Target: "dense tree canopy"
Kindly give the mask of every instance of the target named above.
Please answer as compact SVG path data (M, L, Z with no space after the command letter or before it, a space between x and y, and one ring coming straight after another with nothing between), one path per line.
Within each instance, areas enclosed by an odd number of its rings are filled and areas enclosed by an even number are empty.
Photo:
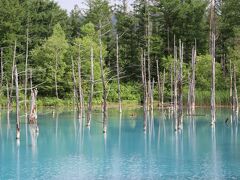
M16 61L20 71L24 71L24 61L26 53L27 28L29 32L29 62L34 74L34 84L42 84L39 88L40 96L54 96L54 74L56 72L59 89L60 98L71 96L72 92L71 61L71 56L76 63L79 51L83 65L82 68L82 73L84 81L84 90L88 91L90 47L92 46L94 50L94 57L95 79L100 79L99 60L99 32L101 30L104 47L104 67L109 83L114 85L116 77L116 36L119 35L119 60L122 82L128 84L141 82L140 53L148 51L147 45L150 45L151 76L156 79L156 60L160 61L159 62L161 74L165 68L167 73L170 73L170 59L173 57L174 37L175 37L177 47L179 39L182 40L184 48L184 71L188 72L190 67L192 47L194 46L196 39L198 60L196 65L197 67L197 88L206 90L210 88L209 80L207 75L204 71L209 68L209 36L210 32L209 17L209 0L155 0L153 1L139 0L134 1L131 10L126 9L126 4L119 4L112 7L107 0L100 0L86 1L88 8L84 10L77 4L69 14L54 1L50 0L0 0L0 36L0 46L3 50L4 80L11 80L11 73L13 54L13 47L15 40L17 43L17 54ZM216 16L217 64L217 74L219 77L216 82L218 90L227 89L229 67L230 59L234 64L239 65L239 49L240 15L239 11L240 5L240 0L224 0L217 1L215 11ZM170 74L167 74L167 91L170 87ZM100 85L96 83L95 86L100 92L101 88ZM24 83L24 77L20 76L20 82ZM183 86L187 86L187 81Z

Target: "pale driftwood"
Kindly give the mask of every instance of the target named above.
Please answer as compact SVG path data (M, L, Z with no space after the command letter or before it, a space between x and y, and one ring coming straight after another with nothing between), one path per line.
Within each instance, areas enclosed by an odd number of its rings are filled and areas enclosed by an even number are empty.
M101 29L102 27L101 22L100 20L99 38L99 43L100 47L99 45L100 51L100 64L101 76L103 92L103 109L102 107L103 111L103 133L106 133L107 131L107 92L106 83L104 75L103 61L102 48L102 36Z
M121 94L120 79L120 75L119 60L119 42L118 33L116 36L116 57L117 71L117 75L118 89L118 93L119 109L120 114L122 111L122 105Z
M91 45L91 68L90 83L90 89L88 103L87 119L87 124L86 124L89 128L90 126L92 111L92 102L94 90L94 70L93 55L93 47Z
M19 94L18 79L18 74L17 67L15 64L14 68L15 80L15 87L16 91L15 89L16 95L16 139L20 139L20 107Z
M26 44L26 49L25 64L25 77L24 90L25 88L24 93L24 103L25 113L27 110L27 92L28 76L28 58L29 52L28 54L29 48L29 30L27 27L26 37L27 35Z
M36 105L37 93L38 93L37 88L33 88L35 89L31 89L31 98L30 107L29 122L31 124L37 124L37 103Z

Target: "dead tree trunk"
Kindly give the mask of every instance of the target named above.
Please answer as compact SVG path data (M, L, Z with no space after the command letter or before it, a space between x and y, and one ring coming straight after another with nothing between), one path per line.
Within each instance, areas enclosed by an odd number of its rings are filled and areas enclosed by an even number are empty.
M170 91L171 97L171 108L173 108L173 93L174 95L173 90L173 68L171 63L170 74L171 78L170 76L171 81L170 79L171 83L171 93Z
M101 20L100 23L99 37L100 53L100 61L101 77L102 82L103 96L103 133L106 133L107 131L107 123L106 125L107 121L107 94L106 83L105 79L103 63L102 48L102 35L101 30L102 26L101 25Z
M230 103L232 110L233 108L233 79L232 66L232 65L230 60Z
M82 117L84 106L84 100L82 88L82 78L81 73L82 75L81 70L81 61L80 50L80 46L79 44L78 55L78 91L79 95L78 93L79 101L79 105L78 110L79 108L79 113L81 116Z
M15 80L16 96L16 139L20 139L20 109L19 94L18 79L18 74L17 67L15 64L14 68L15 76Z
M215 105L215 33L216 29L215 22L215 0L212 0L211 5L211 17L210 21L211 35L211 47L212 65L212 74L211 91L211 125L214 125L216 120Z
M191 97L192 91L191 93L192 89L192 80L190 76L190 72L188 72L188 81L189 85L188 92L188 99L187 104L188 114L191 115L192 115L191 101Z
M29 123L32 124L37 124L37 107L36 103L37 95L38 92L36 88L32 89L31 90L31 101L30 108Z
M157 70L157 74L158 88L158 106L160 110L161 104L161 100L160 102L161 98L161 86L160 81L159 68L158 60L156 60Z
M8 80L5 80L8 82L6 82L7 96L7 107L9 113L10 107L10 98L9 85Z
M90 90L88 104L87 120L87 126L90 127L91 118L92 110L92 103L94 88L94 70L93 55L93 48L91 45L91 68L90 83Z
M26 50L25 65L25 88L24 99L24 103L25 113L27 109L27 90L28 76L28 53L29 39L28 40L29 36L29 31L27 27L27 35L26 46Z
M33 89L32 80L32 70L31 68L29 73L30 87L31 91Z
M237 84L236 71L235 64L233 67L234 81L234 91L233 104L234 104L233 107L234 111L237 112L238 112L238 101L237 88Z
M57 78L58 64L58 55L56 51L55 60L55 70L54 74L55 84L55 93L57 100L59 98L58 95L58 83Z
M161 95L161 101L162 107L163 109L164 102L164 98L165 84L165 69L164 69L162 82Z
M191 99L190 97L191 101L191 113L195 113L195 67L197 54L196 53L196 44L195 42L195 47L193 48L192 57L192 66L191 64L192 68L192 72L191 83L191 92L190 90L191 94Z
M118 33L116 36L116 57L117 69L117 73L118 89L118 93L119 109L120 114L122 111L121 93L120 82L120 75L119 60L119 45L118 41L119 37L118 39Z
M75 110L75 106L76 104L78 109L79 108L78 103L78 98L76 84L75 70L74 65L73 58L71 55L72 69L72 73L73 83L73 87L74 101L74 108Z
M154 86L155 82L153 77L151 88L151 95L150 93L151 99L151 112L153 112L154 106Z
M4 74L3 69L3 48L1 48L1 84L0 85L2 89L3 83Z
M146 76L146 70L145 57L144 52L142 52L141 57L141 64L142 78L142 82L144 94L143 99L144 97L143 101L144 115L144 128L143 126L144 132L145 132L147 128L147 91Z
M12 70L11 86L10 93L10 109L12 105L12 99L13 95L12 97L13 91L14 77L14 71L15 65L16 61L15 63L16 59L16 43L17 43L15 40L14 50L13 55Z
M178 129L180 129L182 124L183 109L183 105L182 98L183 97L182 92L182 73L183 57L183 45L180 39L179 46L179 52L180 64L179 68L178 81L177 85L178 93L177 92L178 96L177 98L178 102Z
M174 109L176 112L177 108L177 73L178 75L177 68L177 48L175 44L175 35L174 37Z

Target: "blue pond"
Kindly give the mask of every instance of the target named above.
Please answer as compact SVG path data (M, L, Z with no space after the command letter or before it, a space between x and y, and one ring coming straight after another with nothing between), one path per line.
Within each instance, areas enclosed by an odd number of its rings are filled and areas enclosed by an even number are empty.
M17 143L15 137L15 112L9 113L9 119L6 111L2 110L0 124L0 179L21 179L25 180L30 179L120 179L226 179L230 178L235 179L240 179L240 145L238 129L238 124L236 119L232 122L225 123L226 118L230 118L231 112L227 109L218 109L215 128L210 127L210 111L207 109L198 109L197 114L204 115L191 118L185 115L183 123L183 130L178 132L174 132L174 121L168 111L162 112L155 111L153 120L148 120L147 130L144 134L143 127L143 114L142 109L137 109L133 110L125 110L121 117L116 110L109 110L108 126L106 135L102 134L103 129L102 124L102 114L98 111L94 111L90 130L85 126L85 122L79 120L77 114L72 111L57 111L53 114L48 110L43 110L38 113L39 128L41 130L37 136L32 126L24 123L24 116L21 117L21 136L20 143ZM130 114L134 114L133 118Z

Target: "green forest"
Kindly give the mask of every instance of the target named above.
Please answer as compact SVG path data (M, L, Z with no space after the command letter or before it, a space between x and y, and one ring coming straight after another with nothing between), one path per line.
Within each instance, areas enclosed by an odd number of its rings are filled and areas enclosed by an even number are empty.
M13 71L15 64L18 71L18 79L21 102L25 98L29 99L31 87L38 87L38 105L71 105L76 94L81 94L85 102L91 101L95 104L101 104L104 88L107 90L107 102L118 102L119 98L118 93L121 92L121 100L127 104L131 102L136 103L142 103L144 94L142 80L141 58L148 58L149 78L153 83L154 101L160 100L159 89L163 90L164 102L170 104L172 93L172 79L174 55L174 47L182 43L183 102L187 102L193 50L194 47L196 51L196 105L210 105L211 89L212 64L211 53L212 49L211 40L211 32L214 28L216 40L215 50L216 66L216 105L230 105L230 92L232 80L231 75L231 70L234 66L236 89L240 86L239 82L240 62L240 0L217 0L215 6L211 8L209 0L154 0L149 2L145 0L136 0L131 5L125 0L115 6L104 0L91 0L86 1L87 8L76 5L70 13L63 9L55 2L51 0L0 0L0 16L1 77L0 86L1 105L6 105L9 99L14 102L15 90ZM105 81L104 87L100 79L104 77ZM161 89L157 84L158 79L161 83ZM92 100L89 99L93 88ZM120 92L118 88L118 82L120 82ZM211 18L215 20L211 25Z

